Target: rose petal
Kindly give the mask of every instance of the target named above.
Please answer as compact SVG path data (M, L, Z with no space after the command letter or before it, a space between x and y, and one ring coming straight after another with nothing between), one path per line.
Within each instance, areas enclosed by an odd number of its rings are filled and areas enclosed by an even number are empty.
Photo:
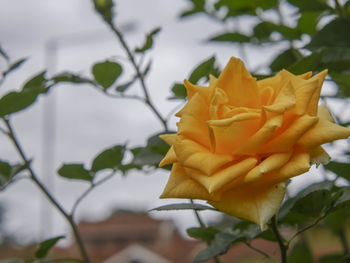
M335 123L335 120L329 110L325 102L319 106L317 115L320 119L327 120L333 123Z
M316 164L316 168L317 167L321 164L325 164L324 165L328 164L331 159L331 158L325 150L320 146L318 146L310 151L310 161L312 164Z
M168 182L163 192L159 198L179 198L196 199L211 200L216 198L210 195L209 195L207 191L199 184L187 176L185 171L179 163L174 163L172 169Z
M214 90L214 94L210 103L209 111L211 119L216 120L214 119L218 119L218 117L217 112L220 106L221 105L228 102L228 98L227 95L224 90L223 90L219 88L215 88Z
M309 130L298 140L298 144L307 149L311 149L328 142L334 141L335 140L348 138L350 135L350 129L343 127L324 119L320 119L314 127Z
M257 184L253 186L250 184L244 187L227 192L221 197L220 201L208 201L208 203L227 214L252 221L258 224L262 229L266 229L266 225L273 215L277 213L285 194L285 182L267 187L262 187Z
M220 190L224 186L232 181L238 177L243 175L250 171L254 167L258 160L254 157L249 157L239 162L221 170L215 173L210 176L206 176L205 174L200 173L193 170L187 170L185 169L188 175L189 176L196 181L206 188L209 193L212 194Z
M307 113L312 116L316 116L317 114L318 108L318 104L320 96L322 85L326 77L328 71L326 70L324 70L311 78L310 81L316 79L318 80L318 84L317 88L312 97L308 106Z
M290 126L285 128L284 132L279 135L275 137L258 151L260 153L289 152L291 150L301 136L309 130L312 126L316 124L318 117L313 117L306 115L304 115L294 121Z
M230 118L222 120L210 120L207 122L209 129L210 135L212 142L212 146L216 153L223 154L231 154L234 149L245 143L245 141L255 133L258 129L260 125L260 114L252 112L250 113L242 113Z
M169 150L165 156L159 164L159 167L161 167L178 161L174 150L174 146L171 146Z
M291 82L287 82L281 89L277 95L274 101L271 105L265 106L263 106L263 108L269 111L277 113L282 113L291 108L295 106L296 104L295 92Z
M208 149L193 141L186 139L179 139L175 145L174 144L174 149L177 157L179 161L183 166L199 170L208 175L212 174L212 173L225 164L233 160L231 155L217 154L211 153Z
M163 134L158 136L163 140L169 145L174 145L176 143L177 137L179 135L175 134Z
M222 72L219 77L216 86L224 90L227 94L230 100L230 105L237 106L244 106L254 108L259 108L261 105L261 101L258 87L255 79L250 74L246 69L242 61L239 59L232 57Z
M292 114L301 115L305 114L306 113L309 106L314 93L318 91L317 90L319 85L319 80L317 79L311 79L307 81L306 82L305 80L303 84L296 85L294 82L294 87L296 99L296 104L295 108L291 111Z
M187 91L187 96L188 100L191 100L193 96L197 93L198 93L205 99L207 103L209 103L211 99L213 91L213 88L209 87L204 87L195 85L191 83L187 80L185 80L184 83L185 86Z

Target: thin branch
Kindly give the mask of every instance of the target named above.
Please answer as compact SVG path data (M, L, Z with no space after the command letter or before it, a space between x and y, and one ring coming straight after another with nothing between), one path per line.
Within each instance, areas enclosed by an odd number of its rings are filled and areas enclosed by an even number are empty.
M0 128L0 132L3 133L3 134L8 136L9 135L7 131L1 127Z
M114 169L113 172L109 175L100 180L95 183L91 183L88 189L85 190L79 197L75 202L71 210L71 216L74 217L75 212L78 206L85 197L96 187L102 184L110 179L115 175L116 171Z
M8 130L8 135L10 139L14 145L20 156L26 168L30 172L30 177L43 193L49 200L53 205L64 217L70 225L73 231L76 240L85 263L90 263L90 261L79 232L77 227L71 216L68 214L62 206L46 188L39 179L35 172L31 167L30 163L18 141L10 122L7 118L3 118L3 119Z
M275 215L271 220L271 226L272 230L274 233L277 240L278 244L280 248L281 256L281 263L287 263L287 252L288 246L285 245L282 237L278 229L277 223L277 219Z
M140 82L145 98L145 103L150 107L153 112L157 117L162 124L164 128L165 131L168 131L167 123L160 113L155 107L152 102L150 98L150 96L146 86L143 74L142 74L140 69L138 66L134 57L121 32L114 26L112 22L110 22L106 21L112 31L115 33L124 49L125 50L132 65Z
M326 213L324 214L320 217L316 219L313 223L299 230L295 233L292 236L287 242L287 245L285 246L289 247L290 243L300 234L313 227L317 225L322 219L326 217L327 214Z
M246 245L253 250L258 253L262 255L263 257L272 261L274 261L274 259L268 255L268 254L261 250L255 247L248 242L244 242L245 246Z

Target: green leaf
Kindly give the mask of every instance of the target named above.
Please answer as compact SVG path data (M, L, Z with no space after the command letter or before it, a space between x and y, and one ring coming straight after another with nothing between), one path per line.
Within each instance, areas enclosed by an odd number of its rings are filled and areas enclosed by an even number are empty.
M324 166L327 170L331 171L339 176L343 177L344 178L349 181L350 181L350 165L349 163L345 163L335 162L333 161Z
M321 62L329 69L331 70L340 71L350 70L350 48L338 47L328 47L330 48L326 48L323 50Z
M160 32L161 28L157 27L158 28L153 29L150 33L146 35L146 40L144 44L140 47L135 49L135 52L139 53L143 53L149 49L152 48L153 44L153 40L154 36Z
M216 211L218 210L210 206L200 204L184 203L179 203L177 204L172 204L160 206L152 209L149 211L158 211L177 210L195 210L199 211L204 210L211 210Z
M334 209L338 209L350 206L350 187L343 187L338 189L337 188L337 192L334 199L336 199L333 205L333 206Z
M161 139L159 137L162 133L151 136L148 140L146 147L144 147L141 151L134 155L134 158L132 162L133 164L143 166L147 165L152 166L158 166L159 162L162 160L169 149L169 146Z
M58 170L58 174L63 177L70 179L76 179L81 180L92 181L92 178L94 177L91 176L89 171L85 169L83 164L65 164Z
M123 92L122 93L128 89L135 81L138 78L133 78L133 79L125 83L118 85L117 85L115 90L119 92Z
M211 38L210 37L210 41L225 42L243 43L249 43L251 38L249 36L241 34L236 32L231 32L233 33L224 33Z
M35 102L39 94L45 92L43 91L47 91L44 89L28 89L18 92L12 92L8 93L1 98L0 99L0 117L4 117L5 116L25 109L31 105Z
M347 261L343 254L330 254L320 257L320 258L318 262L321 263L347 263Z
M304 47L313 51L321 48L328 47L326 48L333 47L341 47L348 48L350 45L350 18L337 18L332 21L325 26L318 32L314 36L309 44ZM302 2L309 2L307 1L299 1Z
M55 244L61 239L66 237L64 236L58 236L53 238L45 240L46 241L41 242L39 248L35 253L36 258L43 258L47 255L51 248L55 246Z
M301 15L299 19L298 20L297 28L300 32L312 35L316 32L316 27L318 22L321 17L322 12L318 11L304 11L306 12L301 12Z
M10 59L9 57L2 47L0 45L0 54L8 63Z
M334 71L330 71L329 74L331 77L333 81L335 81L338 86L338 91L337 95L340 97L350 97L350 75L345 73L339 73Z
M4 77L10 73L11 72L20 67L27 59L28 58L24 58L20 59L10 65L8 69L2 73L3 77Z
M273 32L277 32L281 34L284 38L289 40L300 39L300 33L296 28L292 28L284 25L280 25L269 22L264 21L256 25L253 30L254 33L254 37L263 42L266 41L271 41L270 37Z
M93 81L84 77L79 76L69 72L63 72L54 76L53 75L52 81L53 79L54 83L66 82L79 84L86 83L93 83Z
M0 191L3 190L8 183L11 179L11 165L6 162L2 161L0 161Z
M92 72L97 83L99 84L105 89L109 88L116 80L121 74L122 73L122 69L121 65L115 62L107 61L99 63L98 63L93 66L92 71Z
M92 163L91 170L95 172L105 169L117 169L119 165L120 166L123 159L125 150L125 146L117 145L101 152L98 156L97 155L94 159Z
M202 227L198 228L191 228L187 229L187 233L190 237L204 241L212 241L215 237L216 234L220 232L217 228L211 227Z
M288 256L288 262L291 263L314 263L312 253L307 243L305 242L297 242L293 247L289 255Z
M339 234L340 231L344 228L348 221L348 217L347 213L343 210L340 210L340 209L333 212L328 215L327 216L324 221L325 223L331 230L334 234Z
M191 8L186 10L181 13L180 17L185 17L196 14L197 13L203 12L205 9L205 0L191 0Z
M217 68L215 66L215 58L214 56L204 61L195 68L192 72L188 80L192 83L195 84L201 79L204 77L204 78L208 79L210 74L216 76L218 72Z
M26 82L23 87L22 90L29 90L38 89L42 90L45 89L46 85L46 79L45 77L46 71L43 71L33 77Z
M103 19L109 23L112 23L113 19L113 13L114 1L112 0L95 0L93 1L94 3L95 9L103 18Z
M332 9L327 5L327 1L325 0L309 0L305 1L299 0L288 0L289 3L299 8L300 12L309 11L321 11L328 10Z
M324 182L312 184L305 188L299 192L294 197L287 200L282 206L279 212L279 220L283 219L291 212L295 214L299 214L303 217L317 217L323 211L327 208L331 201L331 195L330 191L333 186L333 183L329 181L324 181Z
M302 56L298 50L292 48L284 51L276 57L270 65L270 69L274 72L276 72L288 67L289 66L293 64L297 61L302 58Z
M309 71L318 72L325 68L324 67L324 66L321 61L322 61L322 51L318 52L319 51L314 52L310 55L303 58L292 65L287 70L295 74L302 74Z
M187 95L187 91L184 85L179 83L175 83L171 89L173 96L168 99L186 99Z

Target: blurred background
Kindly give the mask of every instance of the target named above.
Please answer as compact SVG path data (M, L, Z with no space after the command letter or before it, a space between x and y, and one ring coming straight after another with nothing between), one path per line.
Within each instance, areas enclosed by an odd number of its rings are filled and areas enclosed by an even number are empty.
M97 153L111 145L127 143L132 146L143 145L149 136L158 132L162 127L151 111L139 101L110 98L85 84L77 85L62 84L40 98L37 104L13 116L13 124L24 150L33 161L33 166L47 186L67 210L71 207L78 196L88 187L87 183L68 181L55 175L57 170L64 162L90 163ZM8 76L0 90L0 96L19 87L31 76L47 68L49 76L64 71L71 71L90 77L93 63L111 58L127 63L126 56L119 43L94 10L92 1L80 0L31 0L2 0L0 11L0 46L14 60L28 56L27 62L14 74ZM164 116L183 103L178 100L168 100L173 82L183 82L195 65L214 55L222 68L232 55L244 60L249 71L261 74L269 73L267 69L259 66L268 64L288 44L284 43L274 46L249 46L244 49L236 45L221 43L207 42L208 37L216 34L224 27L203 16L194 16L179 20L179 14L190 6L189 1L153 0L116 0L116 19L130 46L138 46L143 41L145 33L158 26L162 28L156 38L152 51L147 54L145 59L152 59L152 66L147 81L152 99ZM15 238L19 243L24 244L68 232L69 228L61 216L52 208L29 180L20 180L0 192L1 218L1 231L6 235ZM133 170L126 177L116 176L108 183L98 187L83 201L77 212L77 219L87 221L103 220L119 209L142 211L179 200L160 200L159 196L168 179L169 172L161 170L152 170L148 173ZM176 212L151 212L150 217L158 219L173 219L183 235L187 227L198 225L192 211ZM0 136L0 155L10 162L18 160L17 154L7 138ZM298 181L308 182L319 181L325 179L314 168L311 172L293 179L290 195L298 188ZM329 99L328 103L336 114L346 116L350 110ZM248 17L240 20L239 29L244 32L251 32L254 20ZM219 215L214 212L201 212L208 223L219 219ZM323 89L323 94L334 94L336 89L333 83L327 82ZM284 6L286 23L295 10L292 6ZM120 80L127 80L130 76L131 68L126 66ZM340 142L337 147L326 149L337 158ZM300 47L310 40L304 37L294 43ZM172 116L169 129L175 130L177 119ZM129 93L141 94L136 84ZM6 69L5 63L0 60L0 70ZM237 27L237 24L226 23L226 27Z

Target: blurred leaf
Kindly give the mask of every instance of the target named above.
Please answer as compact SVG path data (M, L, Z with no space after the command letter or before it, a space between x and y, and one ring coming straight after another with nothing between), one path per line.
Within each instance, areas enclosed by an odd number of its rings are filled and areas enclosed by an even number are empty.
M294 245L289 255L288 256L288 262L291 263L314 263L312 253L307 243L302 241L303 242L299 242Z
M310 55L305 57L293 64L287 70L295 74L302 74L309 71L318 72L325 68L324 67L321 62L322 58L322 51L318 52L314 52Z
M4 117L5 116L22 110L28 107L35 102L39 94L47 90L45 89L28 89L18 92L11 92L6 94L1 98L0 99L0 117Z
M341 208L348 207L350 204L350 187L343 187L337 190L337 195L335 195L335 201L333 205L334 210L335 209L339 209Z
M22 58L11 64L10 65L7 70L2 73L3 77L4 77L10 73L11 72L20 67L27 59L28 58Z
M326 25L319 31L316 33L309 44L304 47L313 51L319 49L319 48L340 47L348 48L350 45L350 18L337 18L332 21ZM307 1L299 1L302 2L309 2Z
M276 72L288 67L289 66L293 64L298 60L302 58L302 57L301 53L297 50L292 48L284 51L276 57L270 65L270 69L274 72Z
M217 75L218 71L218 70L215 66L215 57L212 57L204 61L195 68L192 72L188 80L192 83L195 84L202 78L204 77L207 79L209 79L209 75L211 74L215 76Z
M201 227L197 228L191 228L187 229L187 233L190 237L204 241L212 241L215 237L216 234L220 232L217 228L211 227Z
M328 215L327 216L324 221L325 223L331 230L334 234L339 234L340 231L344 228L348 221L348 217L347 213L342 210L338 210Z
M268 229L262 232L256 236L256 238L260 238L265 240L274 242L277 241L276 237L274 233L271 228L268 228Z
M47 81L45 77L46 71L42 71L44 72L41 72L30 79L24 84L23 89L24 90L29 89L27 90L38 89L45 89L46 85L46 81Z
M53 75L52 81L53 79L54 83L67 82L80 84L81 83L92 83L93 81L84 77L82 77L78 75L73 74L69 72L63 72L54 76Z
M239 33L233 32L231 33L224 33L216 36L209 39L210 41L225 42L243 43L249 43L250 41L250 37Z
M92 165L91 170L95 172L105 169L115 169L119 166L120 166L123 159L125 150L125 146L117 145L113 147L106 150L105 150L96 157L94 159Z
M184 85L179 83L175 83L172 88L171 91L172 91L174 96L173 96L168 99L186 99L187 97L187 93L186 89Z
M312 184L305 188L299 192L293 197L287 200L281 207L278 215L280 220L287 216L291 212L299 214L302 216L314 217L319 215L320 212L331 202L330 197L330 190L333 186L333 183L330 181L324 181L324 182Z
M113 0L93 0L96 11L103 17L103 19L109 23L112 23L113 19L113 9L114 5Z
M109 88L116 80L121 74L122 72L122 68L120 64L119 63L108 61L104 61L106 62L97 63L93 66L92 71L92 72L97 83L99 84L105 89Z
M263 42L266 41L271 41L270 37L273 32L277 32L281 34L284 38L290 40L299 39L300 37L300 33L296 28L292 28L284 25L275 24L271 22L269 22L263 21L255 26L253 30L254 34L253 36L258 39L258 40Z
M309 11L322 11L326 10L331 9L327 4L327 0L309 0L305 1L297 0L288 0L289 3L299 8L300 12Z
M177 210L195 210L199 211L204 210L211 210L216 211L218 210L210 206L200 204L184 203L179 203L177 204L172 204L160 206L152 209L149 211L158 211Z
M146 147L144 147L136 154L134 154L134 158L132 162L132 164L143 166L147 165L151 166L155 166L157 167L159 163L164 157L169 149L169 146L161 139L159 137L160 133L152 136L148 139Z
M332 70L341 71L346 70L350 70L350 48L336 47L330 47L323 50L321 62L329 69Z
M186 17L194 14L199 13L205 10L205 0L190 0L191 4L192 5L190 9L186 10L181 13L180 17Z
M298 20L297 28L300 32L312 35L316 32L316 27L319 20L321 16L322 12L318 11L304 11L306 12L301 12L301 15L299 19Z
M150 33L146 35L146 40L142 47L137 48L136 47L135 52L139 53L143 53L147 50L151 48L152 48L153 44L153 37L160 32L161 28L157 27L158 28L153 29Z
M340 254L328 254L330 255L325 255L321 257L320 258L318 262L321 263L347 263L347 261L344 257L344 255Z
M350 75L345 73L339 73L334 71L330 71L329 73L333 81L335 81L338 86L338 95L341 97L350 97Z
M41 242L39 248L35 253L36 258L43 258L47 255L51 248L55 246L55 244L61 239L66 237L64 236L58 236L53 238L45 240L46 241Z
M339 176L343 177L344 178L349 181L350 181L350 164L348 163L342 163L331 161L333 162L331 162L324 166L327 170L331 171Z
M11 165L6 162L2 161L0 161L0 191L3 190L8 183L11 179Z
M133 79L127 82L116 86L116 91L124 93L123 92L125 91L134 83L137 78L133 78Z
M63 177L70 179L84 180L88 181L92 181L92 177L93 178L90 174L88 170L85 169L83 164L65 164L58 170L58 174Z

